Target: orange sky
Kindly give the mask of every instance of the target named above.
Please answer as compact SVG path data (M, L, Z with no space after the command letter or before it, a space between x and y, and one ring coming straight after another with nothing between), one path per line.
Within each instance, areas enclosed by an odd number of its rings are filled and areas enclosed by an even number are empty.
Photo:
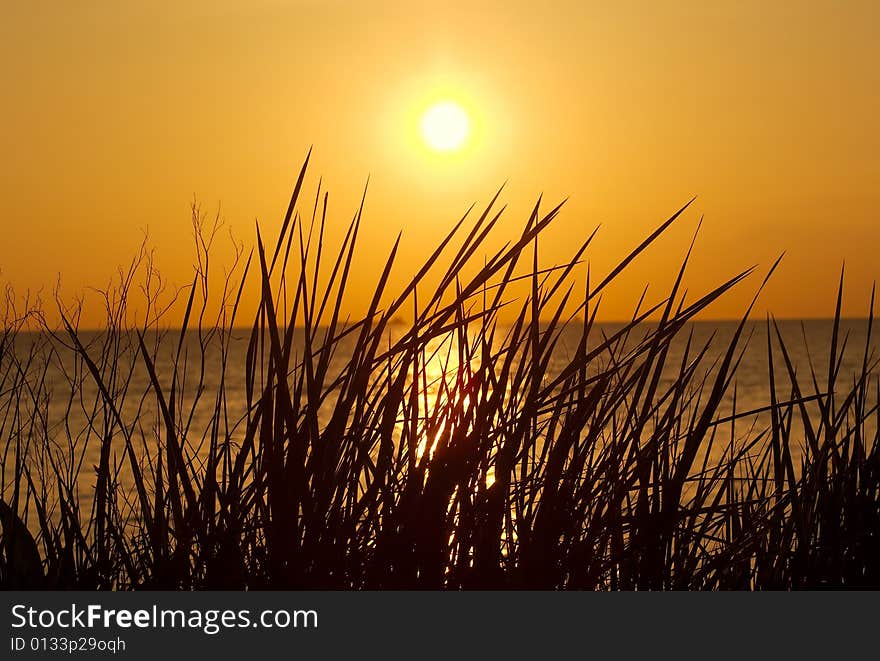
M331 242L351 216L367 176L371 176L358 269L372 276L399 229L404 229L404 252L398 271L403 278L471 202L485 203L505 179L508 216L501 233L520 227L537 195L571 201L543 244L544 262L560 261L596 224L603 224L591 259L599 273L693 195L699 196L693 210L632 272L603 310L606 318L626 317L645 280L660 288L668 282L701 213L706 217L687 285L694 294L755 263L766 266L784 249L788 254L760 304L782 317L830 315L840 266L845 258L850 281L845 314L864 314L872 281L880 275L875 253L880 237L880 66L880 2L774 2L442 2L430 3L293 1L289 0L158 2L151 1L7 2L0 32L2 176L0 180L0 276L18 291L50 289L60 273L67 294L105 282L134 253L147 227L162 271L180 285L190 281L192 262L188 205L195 196L249 242L256 217L271 235L277 228L297 171L310 144L315 146L309 196L320 173L330 191ZM465 150L449 155L431 154L415 135L418 117L432 98L455 98L471 112L476 132ZM739 315L753 284L713 307L715 318ZM354 296L366 296L371 279L363 277Z

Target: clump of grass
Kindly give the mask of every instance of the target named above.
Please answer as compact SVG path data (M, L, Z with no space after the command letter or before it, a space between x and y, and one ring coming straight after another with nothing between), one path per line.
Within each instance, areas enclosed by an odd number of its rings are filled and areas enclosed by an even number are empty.
M274 246L258 233L254 252L236 252L236 267L221 283L219 314L209 319L209 256L217 228L193 210L199 258L180 331L160 331L162 283L144 251L107 298L107 329L98 335L79 331L76 310L62 308L62 327L23 334L27 321L9 313L0 340L0 524L0 582L4 587L93 589L330 588L758 589L880 585L880 456L876 362L867 344L860 370L844 383L839 298L827 373L798 374L776 323L768 319L767 406L751 411L738 410L734 377L745 349L749 309L726 344L696 341L690 321L751 273L740 273L690 302L682 292L687 254L667 298L653 306L640 303L629 322L608 334L595 323L599 301L610 283L685 210L673 214L602 279L578 276L593 236L586 237L568 262L549 269L538 268L539 239L561 210L535 206L518 237L483 257L499 216L496 197L475 219L459 221L404 287L388 291L400 237L379 274L366 315L353 322L342 317L362 220L359 208L335 254L325 246L326 196L319 191L310 216L297 213L306 168L304 164ZM243 289L252 278L260 283L261 301L249 332L244 364L229 363ZM138 273L145 273L146 320L131 331L127 304ZM231 381L242 381L246 401L235 401Z

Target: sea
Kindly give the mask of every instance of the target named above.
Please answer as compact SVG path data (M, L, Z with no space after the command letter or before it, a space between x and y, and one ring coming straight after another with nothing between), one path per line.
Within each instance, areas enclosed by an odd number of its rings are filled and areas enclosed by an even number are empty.
M81 332L77 340L93 364L77 359L75 341L66 334L20 333L0 351L0 495L7 501L12 498L16 463L26 462L41 488L50 488L38 477L55 462L71 473L77 470L76 491L81 507L88 507L94 495L94 477L100 454L100 440L109 432L114 435L111 460L119 469L119 479L125 487L125 438L126 434L147 463L157 462L157 441L164 433L164 422L151 385L153 376L147 368L135 333L122 333L109 345L105 332ZM165 404L174 408L178 428L186 440L186 453L197 462L205 456L213 432L237 441L243 436L248 404L246 369L249 330L231 330L226 337L188 332L181 343L177 330L144 335L144 346L154 362L152 370L168 399L176 363L175 399ZM826 391L835 324L831 319L800 320L750 321L744 325L736 356L738 364L718 416L754 411L737 426L743 436L759 433L768 421L771 355L778 401L786 401L794 396L785 355L799 383L802 397ZM681 328L670 346L664 380L670 384L684 360L687 345L691 358L708 346L697 374L713 375L740 322L696 321ZM863 364L876 360L880 330L864 319L840 320L835 349L840 357L836 384L842 390L861 377ZM446 371L457 369L454 342L439 337L428 347L429 397L438 397L437 379ZM544 378L552 379L578 349L581 328L577 325L562 333ZM590 332L588 349L619 333L624 323L599 323ZM354 346L352 338L338 343L334 365L344 364ZM657 327L645 322L631 333L630 344ZM295 334L294 347L302 351L302 333ZM106 394L115 406L101 406ZM94 377L94 372L101 374L100 387Z

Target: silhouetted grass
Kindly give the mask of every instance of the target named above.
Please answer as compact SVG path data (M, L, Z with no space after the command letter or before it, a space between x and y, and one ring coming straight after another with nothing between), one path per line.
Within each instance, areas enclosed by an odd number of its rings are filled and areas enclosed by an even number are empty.
M734 382L745 341L746 316L724 346L696 343L688 322L750 273L740 273L689 303L681 287L687 256L665 301L636 309L630 321L608 336L595 325L597 305L608 285L680 215L674 214L599 282L574 276L593 238L589 236L564 265L540 270L537 258L539 238L561 210L534 208L520 235L486 258L486 240L500 216L495 200L473 221L462 218L401 291L387 291L399 238L379 275L366 316L354 322L342 318L361 222L359 209L334 255L325 246L326 195L318 194L310 220L296 214L305 165L276 242L268 247L258 232L256 248L222 284L220 313L208 320L209 256L215 230L195 211L199 260L181 331L160 331L162 285L147 254L142 254L107 300L107 330L96 336L79 331L76 310L64 310L61 328L23 335L29 318L9 311L0 342L1 529L0 582L4 587L102 589L426 588L743 589L880 586L880 460L877 428L879 381L868 345L858 374L843 374L839 299L826 373L798 374L773 319L767 320L767 403L760 411L738 411ZM259 279L262 295L243 364L230 364L230 341L247 279ZM128 297L143 272L148 314L137 332L126 328ZM243 376L247 403L229 402L227 382ZM62 424L51 424L50 406L67 406ZM684 342L683 359L670 362L672 342ZM71 426L74 411L86 424ZM174 346L171 362L159 357Z

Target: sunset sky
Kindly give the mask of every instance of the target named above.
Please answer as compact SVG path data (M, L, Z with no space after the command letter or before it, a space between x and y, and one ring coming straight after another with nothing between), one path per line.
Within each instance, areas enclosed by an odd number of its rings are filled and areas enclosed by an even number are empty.
M687 285L695 294L755 263L767 268L782 250L787 255L760 304L782 318L831 315L840 263L847 260L848 292L845 314L864 315L872 281L879 277L880 210L880 3L874 1L820 2L584 2L344 2L280 0L163 2L26 0L5 3L0 37L3 101L0 111L0 145L4 154L0 184L0 278L18 290L50 290L60 274L65 294L103 284L132 256L148 228L161 270L182 286L192 277L189 205L194 198L221 215L239 238L251 242L255 217L270 237L277 230L295 177L310 145L315 145L306 198L313 196L319 174L330 193L330 242L339 240L370 176L364 223L357 296L366 297L380 261L402 228L404 251L397 272L403 279L473 201L483 205L506 180L503 200L509 205L499 240L520 229L539 193L549 204L571 198L543 244L543 262L561 261L597 224L602 226L590 259L599 274L695 194L694 208L635 268L603 310L607 319L626 318L645 281L659 289L668 284L702 213L705 218ZM423 140L420 123L425 112L437 101L452 102L466 113L470 131L459 148L439 153ZM758 277L713 308L713 317L736 317L758 283Z

